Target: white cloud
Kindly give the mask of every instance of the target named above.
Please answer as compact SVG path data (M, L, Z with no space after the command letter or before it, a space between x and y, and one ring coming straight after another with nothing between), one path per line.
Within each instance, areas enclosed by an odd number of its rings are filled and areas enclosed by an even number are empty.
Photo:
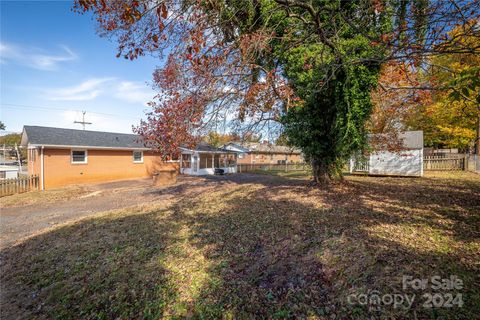
M82 82L78 85L64 88L59 88L46 90L45 94L47 99L51 100L72 101L78 101L93 100L103 92L106 90L105 85L108 82L114 80L114 78L93 78Z
M82 101L93 100L100 96L103 98L115 98L128 103L145 105L146 107L148 102L152 100L157 93L144 83L140 82L122 80L112 77L106 77L102 78L93 78L87 79L76 85L66 87L41 89L43 92L43 98L56 101Z
M156 93L145 84L138 82L125 81L121 81L116 88L114 95L118 98L125 101L133 103L141 103L145 105L148 102L152 100Z
M4 64L11 62L41 70L57 70L59 63L69 61L76 60L78 57L73 51L66 46L59 46L62 52L56 53L45 53L37 48L29 48L11 44L7 44L1 41L0 46L0 63Z

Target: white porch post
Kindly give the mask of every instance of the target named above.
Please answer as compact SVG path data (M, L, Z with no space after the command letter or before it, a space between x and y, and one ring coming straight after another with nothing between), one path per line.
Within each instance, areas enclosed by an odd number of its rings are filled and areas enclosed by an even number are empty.
M200 166L199 165L201 160L198 152L193 153L195 154L197 161L195 161L195 164L196 168L194 168L195 172L198 172Z

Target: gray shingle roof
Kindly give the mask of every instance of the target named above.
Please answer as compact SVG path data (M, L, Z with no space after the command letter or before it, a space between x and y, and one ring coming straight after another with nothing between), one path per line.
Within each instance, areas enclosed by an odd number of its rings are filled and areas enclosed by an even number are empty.
M232 153L236 153L232 151L224 148L218 148L206 143L201 142L196 145L195 148L192 149L185 146L182 146L183 149L201 152L215 152Z
M424 145L423 131L407 131L405 132L404 132L399 135L402 140L403 138L403 144L405 148L410 149L422 149Z
M49 127L35 126L24 126L24 130L22 140L22 145L30 144L44 146L66 146L99 147L125 149L147 149L141 141L140 136L133 134L127 134L107 132L89 131L85 130L67 129Z
M404 149L422 149L424 145L424 142L423 131L404 131L406 132L401 132L398 134L398 138L401 142ZM381 136L388 138L388 136L383 134L368 134L369 138L371 139L374 137L378 136L383 137Z

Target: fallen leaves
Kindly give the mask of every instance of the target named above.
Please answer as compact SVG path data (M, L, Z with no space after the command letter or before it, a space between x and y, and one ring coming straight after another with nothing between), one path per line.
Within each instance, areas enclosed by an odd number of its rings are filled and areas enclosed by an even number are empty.
M423 277L439 274L458 274L465 283L465 294L471 296L479 295L478 288L474 284L478 280L480 243L478 235L480 196L480 180L477 175L457 174L437 174L420 179L389 178L349 176L344 183L325 189L308 189L307 180L247 174L212 178L190 186L200 192L179 193L170 203L159 206L148 205L116 211L55 229L30 239L18 246L3 250L1 254L2 312L11 317L160 318L221 318L272 318L299 317L303 318L402 317L415 313L423 318L430 318L430 314L419 306L406 312L387 307L378 312L346 304L347 294L378 290L384 292L401 291L401 274ZM466 300L464 308L439 310L440 315L471 318L480 312L473 300Z

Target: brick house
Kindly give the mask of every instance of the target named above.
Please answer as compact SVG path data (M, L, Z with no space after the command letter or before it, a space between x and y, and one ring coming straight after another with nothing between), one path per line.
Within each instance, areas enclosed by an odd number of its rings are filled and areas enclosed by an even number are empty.
M238 153L237 162L239 164L273 164L296 163L303 163L304 160L300 150L298 149L285 146L280 146L267 143L259 143L249 142L241 143L231 142L224 146L225 149L234 151Z
M35 126L24 126L21 144L28 149L27 155L28 161L28 175L38 175L40 179L40 185L42 190L74 184L149 177L157 171L168 169L178 170L178 163L164 162L158 154L145 147L138 135L106 132L102 132Z

